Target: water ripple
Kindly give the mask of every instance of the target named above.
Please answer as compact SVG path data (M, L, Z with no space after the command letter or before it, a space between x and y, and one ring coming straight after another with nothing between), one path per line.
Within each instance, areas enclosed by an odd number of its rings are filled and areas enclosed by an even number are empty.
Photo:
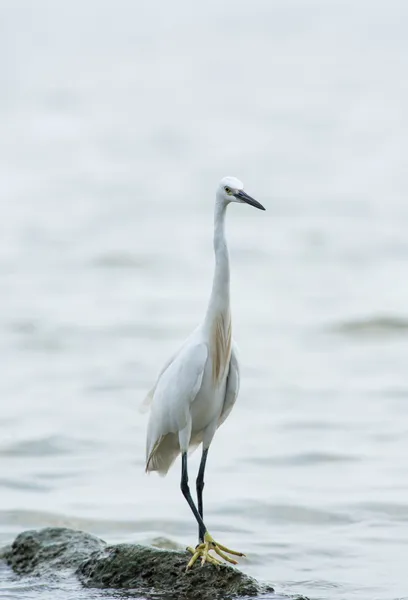
M369 317L365 318L340 322L330 328L332 332L354 337L369 337L381 339L392 337L405 337L408 331L408 319L403 317L386 316Z
M230 513L237 514L250 513L253 519L268 522L307 525L313 524L322 527L329 525L342 525L354 523L355 519L349 514L343 512L324 510L298 505L292 505L288 504L282 505L271 503L248 500L244 505L238 504L230 507Z
M252 456L244 460L246 462L266 467L275 465L278 466L308 466L331 463L357 462L362 458L354 454L350 454L329 452L303 452L305 453L287 454L280 456Z
M46 436L33 439L28 439L12 442L8 444L0 445L0 456L9 457L30 457L61 456L69 454L75 449L77 451L86 449L94 446L95 442L91 440L80 440L59 435L60 436Z

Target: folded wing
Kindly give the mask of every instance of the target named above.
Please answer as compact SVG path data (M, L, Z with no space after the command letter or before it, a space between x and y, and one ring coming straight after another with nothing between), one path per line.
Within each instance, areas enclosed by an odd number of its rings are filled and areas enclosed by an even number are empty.
M240 372L237 353L237 346L233 344L230 361L230 365L227 380L225 398L223 406L218 425L218 427L224 422L229 415L235 403L239 392L240 382Z
M190 418L190 407L200 389L208 355L207 345L203 343L192 343L186 345L160 375L152 394L151 409L148 426L146 446L146 471L157 471L162 474L166 474L171 465L177 457L180 451L178 433L185 428Z

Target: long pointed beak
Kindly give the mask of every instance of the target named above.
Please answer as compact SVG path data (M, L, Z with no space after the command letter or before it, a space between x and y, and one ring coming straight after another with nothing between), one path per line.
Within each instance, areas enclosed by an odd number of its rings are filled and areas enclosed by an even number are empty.
M239 190L234 196L240 199L244 202L258 209L262 210L266 210L264 206L250 196L244 191L243 190Z

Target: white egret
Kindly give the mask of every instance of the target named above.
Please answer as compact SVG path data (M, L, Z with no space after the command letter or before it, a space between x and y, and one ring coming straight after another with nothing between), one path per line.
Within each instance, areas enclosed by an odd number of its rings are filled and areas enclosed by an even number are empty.
M224 177L217 188L214 215L214 240L215 268L211 294L206 314L202 324L195 329L179 350L164 366L154 386L147 395L145 402L151 405L146 444L146 472L155 471L165 475L179 454L182 454L181 490L197 521L199 529L199 543L195 549L188 547L193 555L186 568L189 569L200 556L202 563L219 564L219 560L209 553L211 549L225 560L237 564L228 554L243 556L243 554L229 549L215 541L204 524L202 494L204 486L204 474L209 446L218 427L225 421L232 409L238 395L240 378L236 347L231 334L230 291L230 279L229 258L225 233L225 218L227 206L231 203L245 203L265 211L263 206L244 192L242 183L234 177ZM202 456L196 483L198 502L196 506L191 496L188 484L187 451L197 447L202 442Z

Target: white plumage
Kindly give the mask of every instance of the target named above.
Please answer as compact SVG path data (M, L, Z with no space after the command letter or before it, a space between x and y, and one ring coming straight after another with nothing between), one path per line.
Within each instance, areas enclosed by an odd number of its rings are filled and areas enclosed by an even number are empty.
M244 192L242 183L235 178L225 177L217 187L214 217L214 241L215 267L211 294L206 314L202 323L188 338L176 354L165 364L155 384L146 397L145 404L150 404L150 413L147 432L146 449L146 471L157 471L164 476L179 454L183 455L182 490L199 524L201 542L207 534L207 546L210 538L202 520L202 492L204 471L207 451L217 429L229 415L235 403L239 391L240 377L236 346L232 339L231 327L229 258L225 235L225 218L227 205L233 202L249 204L265 211L263 206ZM199 511L195 506L191 498L188 484L186 456L188 451L197 447L201 442L203 446L203 457L197 484ZM220 554L222 546L216 546L212 539L213 548ZM196 552L189 564L193 564L196 557ZM209 560L207 547L205 560Z
M160 375L153 392L152 403L147 435L146 452L146 471L158 471L161 475L165 475L181 451L194 450L202 441L207 449L216 430L231 412L239 391L239 367L235 348L232 349L230 359L225 366L219 381L214 384L212 376L213 368L211 353L211 332L207 335L202 331L197 330L186 342L167 367Z

